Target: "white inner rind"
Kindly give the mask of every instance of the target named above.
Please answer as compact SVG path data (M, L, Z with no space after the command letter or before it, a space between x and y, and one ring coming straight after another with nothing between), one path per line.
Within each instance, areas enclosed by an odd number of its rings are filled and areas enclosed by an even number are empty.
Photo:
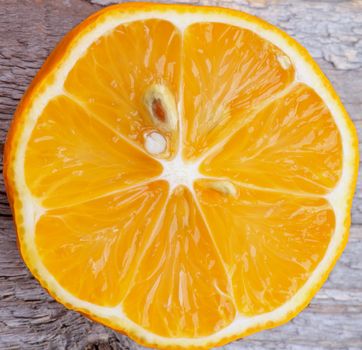
M278 322L294 315L294 310L305 303L307 295L313 294L320 285L334 261L337 252L341 252L346 232L349 224L349 203L346 199L352 196L351 184L354 180L354 167L357 157L347 119L339 102L325 87L320 79L318 69L306 61L300 54L300 47L286 39L278 30L255 21L251 22L228 13L203 14L201 9L191 13L178 13L167 9L160 11L151 11L133 14L128 12L116 11L104 14L86 29L87 33L73 42L73 48L57 69L56 76L52 84L48 85L45 91L35 97L27 115L27 123L18 139L19 143L15 157L15 186L23 200L21 209L24 220L23 226L25 235L21 237L23 253L33 265L32 270L40 276L47 276L47 288L61 299L77 309L109 320L120 328L143 339L147 342L167 346L171 343L168 338L153 334L130 320L123 314L121 306L111 307L102 307L78 299L64 289L47 270L38 257L34 240L35 225L44 210L30 192L26 184L24 170L24 163L26 147L37 120L50 99L62 93L65 80L73 66L93 42L122 23L150 19L167 19L182 31L191 24L197 22L219 22L251 30L272 43L285 52L295 66L297 79L314 89L327 105L335 120L343 140L343 170L341 178L336 188L326 196L336 214L335 232L324 257L303 287L286 303L271 312L251 317L238 315L231 324L213 335L191 339L187 338L172 338L172 344L182 346L200 346L240 334L251 328L271 322ZM162 177L170 182L172 188L181 183L192 188L192 180L198 176L195 166L185 166L179 156L172 162L161 161L164 166ZM175 169L184 168L181 173Z

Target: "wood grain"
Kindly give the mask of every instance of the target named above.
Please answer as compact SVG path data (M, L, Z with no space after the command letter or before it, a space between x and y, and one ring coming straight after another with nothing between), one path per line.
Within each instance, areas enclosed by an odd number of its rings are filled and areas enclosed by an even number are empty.
M0 177L0 349L88 349L142 349L131 340L66 309L51 298L32 277L22 262L17 249L11 214L7 201L2 177ZM358 129L359 134L362 139L362 1L331 0L327 1L266 0L232 1L185 0L181 2L200 4L211 4L240 9L259 16L282 28L302 43L311 53L335 86ZM248 350L325 350L334 349L353 350L362 349L362 180L360 175L352 213L353 224L348 246L326 284L313 300L309 307L289 323L276 329L262 332L224 347L229 350L243 349ZM7 130L20 98L44 60L63 35L83 19L106 4L116 2L108 0L17 0L0 0L0 148L4 144Z

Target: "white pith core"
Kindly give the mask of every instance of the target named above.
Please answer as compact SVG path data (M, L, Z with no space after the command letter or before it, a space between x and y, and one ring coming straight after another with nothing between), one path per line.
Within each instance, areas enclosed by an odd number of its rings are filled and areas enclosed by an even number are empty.
M22 201L22 215L24 219L23 227L25 234L21 237L24 257L38 257L34 241L35 226L39 217L45 210L33 197L26 184L24 170L25 151L32 131L42 111L51 99L61 93L65 79L76 62L96 39L123 23L154 18L166 18L182 31L189 25L195 22L220 22L248 29L265 38L284 51L294 65L298 79L313 88L325 102L332 113L342 136L343 144L343 173L337 187L325 197L330 203L336 214L335 232L323 259L302 288L287 302L278 308L268 313L250 317L238 315L230 325L214 334L211 339L208 335L194 339L182 338L172 338L172 345L189 346L204 346L209 340L221 339L240 334L246 330L268 322L284 319L286 314L292 313L296 306L303 304L306 295L311 291L328 269L334 259L335 253L341 245L346 222L348 222L348 204L344 198L346 193L350 193L350 187L353 177L353 173L349 164L354 164L357 155L353 151L353 140L348 128L347 122L340 110L339 104L324 87L314 68L299 55L298 51L287 42L279 33L245 20L221 13L217 13L204 15L200 12L190 13L178 13L170 10L165 12L151 11L143 13L123 13L122 11L109 17L103 16L97 20L97 26L93 27L77 41L76 49L71 50L68 57L59 66L53 83L46 88L42 93L35 97L32 105L27 113L27 124L19 137L19 143L14 162L16 177L16 188ZM40 259L29 259L33 262L32 270L41 276L48 276L47 287L60 298L77 308L111 321L129 333L136 333L148 342L168 346L170 343L168 338L153 334L127 318L122 312L121 306L111 307L98 306L78 299L64 289L47 270ZM179 185L184 185L192 189L192 184L200 175L198 171L198 162L191 164L186 164L179 155L171 161L161 161L164 169L160 177L168 181L172 189ZM159 145L151 145L148 149L159 151Z
M163 179L169 182L170 190L171 191L178 186L181 185L185 186L192 190L194 181L201 177L202 177L198 170L198 163L185 163L179 155L170 161L162 161L163 168L163 172L159 178Z

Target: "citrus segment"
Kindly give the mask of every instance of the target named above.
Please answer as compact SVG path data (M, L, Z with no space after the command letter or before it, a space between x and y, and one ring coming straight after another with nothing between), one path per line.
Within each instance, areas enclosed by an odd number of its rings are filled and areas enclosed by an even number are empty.
M256 106L280 91L291 83L294 78L294 68L291 63L287 65L281 60L289 60L280 50L251 31L222 23L198 23L188 26L184 33L183 54L184 83L183 87L184 99L184 146L183 153L186 159L193 159L201 155L216 143L221 141L241 123L246 115Z
M158 175L162 172L162 167L158 162L144 154L129 144L108 128L103 126L84 109L72 100L64 96L59 96L50 101L39 118L33 131L27 147L25 161L25 173L27 184L32 193L47 207L60 207L84 201L141 182Z
M269 312L280 306L292 297L308 279L324 255L335 227L335 219L333 210L325 199L307 197L249 189L241 186L234 185L237 190L237 194L233 196L223 194L210 188L210 181L199 180L196 185L197 196L213 237L232 280L235 301L241 314L251 316Z
M155 84L161 84L171 91L172 95L176 102L178 98L181 49L181 41L179 32L174 25L167 21L154 19L143 21L137 21L121 25L102 36L90 46L82 58L78 60L65 81L65 89L82 103L103 122L132 141L144 147L144 134L158 128L154 124L145 104L145 96L149 87ZM168 157L175 152L177 133L168 132L164 135L168 137Z
M65 289L80 299L103 306L114 306L120 303L121 299L128 290L130 281L137 266L137 262L151 237L152 230L165 203L168 191L168 184L162 180L146 185L142 185L78 205L48 211L39 220L36 227L35 240L40 258L47 269Z
M156 334L168 337L197 337L211 334L230 324L235 316L235 311L233 301L231 297L226 274L202 217L190 192L186 187L179 186L174 191L168 202L152 241L136 273L134 283L123 303L125 313L133 321Z
M286 190L318 194L327 193L335 187L341 175L342 163L342 149L341 136L330 112L319 96L310 88L303 84L297 84L287 95L271 103L250 120L235 133L230 140L202 163L200 170L207 175L222 176L249 184L277 190Z

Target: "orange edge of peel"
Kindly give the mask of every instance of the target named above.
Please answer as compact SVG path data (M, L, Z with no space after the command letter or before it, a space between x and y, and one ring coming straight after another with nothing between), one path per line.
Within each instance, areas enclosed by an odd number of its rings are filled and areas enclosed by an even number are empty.
M14 217L17 236L17 244L22 257L29 269L44 289L56 300L69 309L74 310L93 320L101 323L120 333L125 334L142 345L155 348L160 347L158 343L150 343L143 337L134 332L118 327L109 320L93 315L62 300L50 289L32 264L32 258L27 256L20 242L24 233L21 216L16 214L15 208L20 209L22 205L21 201L16 192L11 165L15 157L16 143L17 138L21 133L27 113L34 96L42 92L48 81L54 79L57 68L62 62L66 60L70 52L80 38L88 31L96 26L99 21L106 20L107 16L118 11L130 13L156 11L160 12L173 10L179 13L189 12L204 14L220 14L254 23L265 30L275 33L284 40L296 51L302 56L329 92L330 96L337 104L347 124L352 138L353 148L358 150L358 139L356 130L341 101L330 82L305 48L282 30L255 16L239 11L226 8L209 6L197 6L181 4L124 3L110 6L95 13L76 26L61 40L46 60L38 72L22 98L15 112L7 137L4 150L4 167L3 172L6 190L11 209ZM179 345L167 346L168 349L207 349L211 347L220 346L234 340L248 336L261 330L273 328L286 323L293 318L308 305L313 297L322 286L341 255L347 243L351 221L350 215L348 215L344 224L343 238L332 263L305 297L301 304L278 320L256 325L241 332L206 343L201 346L183 346ZM358 151L354 155L353 164L354 172L351 186L347 197L349 213L351 210L353 197L358 175L359 161Z

